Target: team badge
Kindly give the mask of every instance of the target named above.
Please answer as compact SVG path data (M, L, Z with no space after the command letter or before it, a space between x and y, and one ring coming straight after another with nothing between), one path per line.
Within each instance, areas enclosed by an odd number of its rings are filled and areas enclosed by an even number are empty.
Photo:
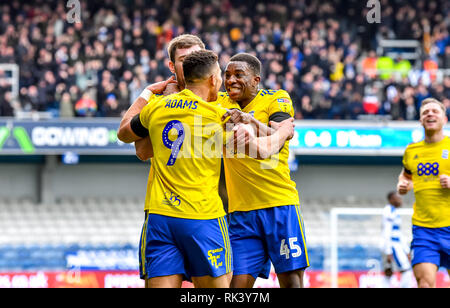
M442 154L442 158L444 159L448 159L449 157L449 150L443 150Z
M289 99L285 98L279 98L281 99L277 99L277 101L279 105L281 111L286 113L290 113L291 109L292 103Z
M176 206L180 206L181 202L178 195L173 194L175 193L169 192L164 192L165 198L162 203L165 205L173 206L178 207Z

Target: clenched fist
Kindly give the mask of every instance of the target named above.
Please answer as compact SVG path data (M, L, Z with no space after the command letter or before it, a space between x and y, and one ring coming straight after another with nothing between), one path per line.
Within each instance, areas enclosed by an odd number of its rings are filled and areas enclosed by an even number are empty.
M404 194L408 193L410 184L408 181L406 181L402 180L404 181L399 181L399 183L397 185L397 192L402 195L406 195Z
M440 176L440 183L442 188L445 188L450 189L450 176L443 174L441 175Z

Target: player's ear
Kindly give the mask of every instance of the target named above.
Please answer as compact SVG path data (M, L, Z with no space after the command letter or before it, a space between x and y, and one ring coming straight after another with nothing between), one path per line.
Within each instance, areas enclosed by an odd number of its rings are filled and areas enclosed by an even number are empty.
M255 76L253 80L254 80L255 84L255 86L258 86L261 80L261 77L259 76Z
M218 82L216 77L213 73L209 78L208 81L209 79L209 83L211 87L216 87L217 82Z
M175 64L171 61L170 60L168 65L169 67L169 71L170 69L171 73L175 74Z

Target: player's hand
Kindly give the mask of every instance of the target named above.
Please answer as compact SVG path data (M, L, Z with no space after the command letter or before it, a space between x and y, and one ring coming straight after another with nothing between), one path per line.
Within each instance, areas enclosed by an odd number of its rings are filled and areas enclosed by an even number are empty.
M231 117L230 118L228 121L228 123L238 124L239 123L247 124L251 123L252 119L252 116L237 109L230 109L223 115L222 120L223 122L227 117Z
M269 126L276 130L276 131L280 130L284 130L288 136L287 140L289 140L293 138L295 130L294 132L295 125L294 122L294 118L290 118L280 122L269 121Z
M409 190L409 182L402 180L404 181L399 181L397 185L397 192L402 195L405 195Z
M442 188L445 188L450 189L450 176L443 174L441 175L440 176L440 184Z
M177 84L177 81L176 81L174 76L172 75L170 78L164 81L158 82L147 86L147 89L151 91L152 93L157 94L161 94L167 88L169 84Z
M390 254L388 255L387 256L387 263L391 264L393 261L393 256L394 255Z
M234 136L234 142L235 146L239 149L245 149L245 146L249 144L250 140L254 139L255 137L254 131L252 126L248 124L244 124L240 123L233 128Z

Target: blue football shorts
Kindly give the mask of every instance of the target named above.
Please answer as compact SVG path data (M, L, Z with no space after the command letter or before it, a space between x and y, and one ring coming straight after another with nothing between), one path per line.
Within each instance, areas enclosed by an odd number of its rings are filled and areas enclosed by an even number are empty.
M307 268L309 263L305 239L304 225L299 206L292 205L288 205L245 212L234 212L230 214L230 239L233 250L234 270L232 275L252 275L255 279L258 277L269 278L272 263L276 273L280 273Z
M191 277L199 277L208 275L212 277L218 277L231 272L233 268L232 252L229 238L227 222L225 217L207 220L184 219L154 214L147 214L141 233L139 258L141 279L148 279L156 277L180 274L187 280L191 280Z
M413 266L420 263L431 263L436 265L439 267L444 267L450 270L450 227L438 228L427 228L413 225L413 236L411 245L412 259L412 264Z

